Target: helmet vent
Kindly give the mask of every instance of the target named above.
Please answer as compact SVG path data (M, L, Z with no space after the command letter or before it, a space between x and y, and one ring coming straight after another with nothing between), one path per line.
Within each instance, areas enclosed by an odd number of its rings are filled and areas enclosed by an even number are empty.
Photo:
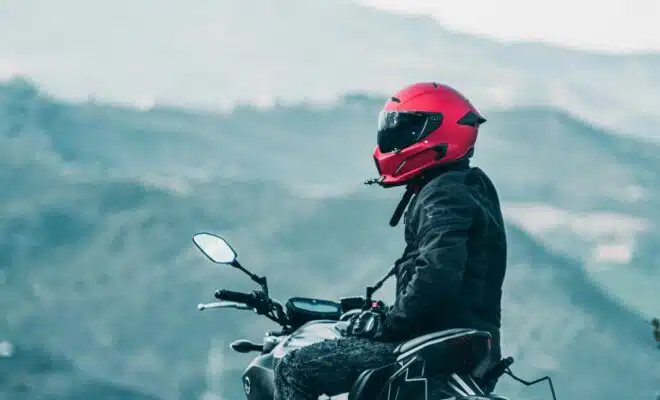
M480 116L474 112L470 111L456 122L458 125L462 125L474 127L477 127L487 121L486 120L486 119Z

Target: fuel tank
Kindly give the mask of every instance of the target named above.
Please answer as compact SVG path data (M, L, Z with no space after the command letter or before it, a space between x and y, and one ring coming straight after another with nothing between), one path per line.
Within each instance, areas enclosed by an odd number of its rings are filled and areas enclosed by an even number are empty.
M274 359L281 359L287 353L298 348L306 346L318 342L329 339L336 339L341 337L341 333L337 328L338 321L324 320L310 322L302 326L281 342L274 348L272 352Z

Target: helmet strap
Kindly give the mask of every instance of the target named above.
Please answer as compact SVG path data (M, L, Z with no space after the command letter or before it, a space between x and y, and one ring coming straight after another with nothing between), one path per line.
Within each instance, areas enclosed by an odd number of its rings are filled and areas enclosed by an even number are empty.
M406 186L406 190L396 208L390 220L389 224L393 227L397 226L413 196L419 189L419 184L409 184Z
M423 186L434 177L449 169L465 167L469 166L469 158L471 154L470 152L466 157L453 163L444 165L438 168L432 169L425 174L409 182L406 187L406 190L396 208L390 220L389 224L393 227L397 226L413 196L418 193Z

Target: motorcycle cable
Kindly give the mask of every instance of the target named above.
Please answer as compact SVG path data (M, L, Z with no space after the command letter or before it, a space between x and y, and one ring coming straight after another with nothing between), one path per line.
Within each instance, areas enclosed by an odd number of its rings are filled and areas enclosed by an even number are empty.
M254 291L253 295L256 301L254 305L254 309L258 315L263 315L274 322L285 328L288 322L285 314L280 304L270 298L267 292L263 291Z
M509 367L507 367L504 372L506 374L516 381L526 386L532 386L544 381L547 381L552 395L553 400L557 400L555 391L552 380L549 376L545 376L541 378L531 381L527 381L520 378L513 373Z
M386 274L386 275L377 282L372 286L368 286L366 289L366 296L365 307L368 307L372 301L372 297L375 292L382 287L382 286L389 278L395 274L398 266L398 262L395 262L394 264Z

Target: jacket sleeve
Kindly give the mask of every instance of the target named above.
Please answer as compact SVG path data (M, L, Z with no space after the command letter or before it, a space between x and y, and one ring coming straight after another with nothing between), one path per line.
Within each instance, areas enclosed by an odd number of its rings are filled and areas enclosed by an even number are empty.
M434 187L426 193L421 192L411 219L412 227L416 233L419 253L415 260L413 275L405 288L398 294L394 303L388 310L375 337L376 340L386 341L403 339L407 337L411 327L423 325L423 319L432 312L436 314L441 313L460 303L458 298L467 258L467 240L474 213L474 201L463 185L454 184L447 187Z

